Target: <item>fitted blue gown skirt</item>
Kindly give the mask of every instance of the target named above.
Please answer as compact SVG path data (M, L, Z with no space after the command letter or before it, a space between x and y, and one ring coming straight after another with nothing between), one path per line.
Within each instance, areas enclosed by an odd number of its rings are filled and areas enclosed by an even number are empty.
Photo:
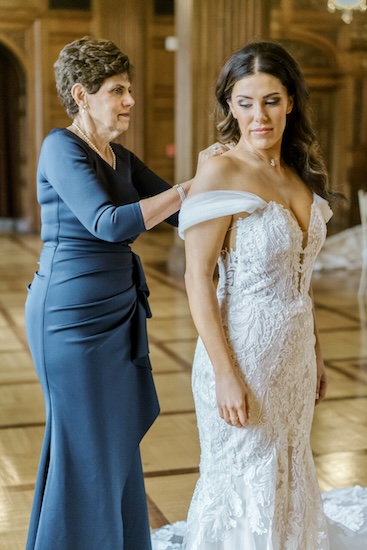
M30 348L45 397L46 426L27 545L27 550L149 550L151 546L139 447L139 442L158 414L159 409L148 356L146 317L150 315L145 282L139 259L127 245L91 242L79 244L71 240L63 243L45 245L40 258L40 266L29 289L26 305L26 327Z

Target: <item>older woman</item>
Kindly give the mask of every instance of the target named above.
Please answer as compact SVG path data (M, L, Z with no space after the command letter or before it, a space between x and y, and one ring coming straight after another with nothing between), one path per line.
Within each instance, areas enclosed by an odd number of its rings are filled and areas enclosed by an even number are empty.
M190 182L172 188L150 170L131 152L111 141L128 129L131 109L134 104L130 86L131 68L128 57L109 41L85 37L64 47L55 65L55 71L58 94L72 122L68 128L53 129L44 141L39 161L37 182L42 221L41 237L44 243L37 272L31 285L26 305L26 323L29 345L44 394L46 413L46 428L26 550L150 550L151 544L139 447L139 442L157 416L159 409L148 354L146 319L150 314L147 298L148 291L140 262L129 246L139 234L165 220L177 226L177 214Z

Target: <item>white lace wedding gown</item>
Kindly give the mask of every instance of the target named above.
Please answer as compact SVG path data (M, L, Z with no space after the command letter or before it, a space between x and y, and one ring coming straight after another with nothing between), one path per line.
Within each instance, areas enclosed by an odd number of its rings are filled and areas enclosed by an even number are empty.
M163 528L152 534L153 550L367 550L367 489L357 487L323 494L324 506L319 491L310 445L310 433L314 409L316 382L312 305L309 290L314 262L326 236L326 223L332 214L327 202L315 194L308 231L304 236L293 214L276 202L267 202L252 193L232 191L213 191L192 196L184 202L180 215L180 236L190 226L215 217L244 212L252 215L238 220L236 227L236 250L222 252L219 261L219 282L217 292L223 322L236 366L241 370L250 389L251 425L243 430L230 426L218 415L213 369L200 338L194 356L192 381L201 447L200 476L192 500L187 521Z

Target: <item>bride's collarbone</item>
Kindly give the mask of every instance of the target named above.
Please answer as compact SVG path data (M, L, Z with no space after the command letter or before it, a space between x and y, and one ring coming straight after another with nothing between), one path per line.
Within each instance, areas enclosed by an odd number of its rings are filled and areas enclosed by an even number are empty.
M253 170L243 170L234 174L233 173L233 178L229 179L230 183L229 187L233 190L248 192L257 195L267 201L274 200L282 200L282 196L290 186L287 182L282 181L280 177L271 173L258 170Z
M313 193L304 183L300 181L298 177L289 177L282 180L280 178L262 179L243 185L241 190L253 193L253 194L257 195L267 202L275 202L280 204L289 209L298 211L303 209L308 210L313 201Z
M308 226L307 222L310 217L310 210L313 200L313 193L299 178L291 169L286 168L282 174L275 174L269 177L269 171L247 169L232 175L235 176L229 180L231 184L227 186L227 190L247 192L253 194L268 203L276 203L288 210L299 221L301 226ZM249 213L243 212L236 215L236 221L241 218L247 217Z

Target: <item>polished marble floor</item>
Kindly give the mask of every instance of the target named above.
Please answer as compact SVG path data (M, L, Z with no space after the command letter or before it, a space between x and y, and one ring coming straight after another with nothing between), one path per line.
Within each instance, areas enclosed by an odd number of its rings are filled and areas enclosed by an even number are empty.
M173 231L156 230L141 236L134 249L142 258L151 292L150 302L154 317L148 322L151 354L162 413L142 443L142 452L151 524L153 528L169 522L184 519L198 474L199 450L194 409L190 386L190 368L196 340L196 332L191 320L182 279L182 255L174 245L176 241ZM25 540L44 425L43 399L28 351L24 328L23 310L27 286L37 265L40 243L35 235L0 234L0 550L24 550ZM339 271L314 274L314 291L322 345L330 382L327 400L316 409L312 434L312 445L321 490L358 484L367 485L367 329L361 321L357 293L360 271Z

